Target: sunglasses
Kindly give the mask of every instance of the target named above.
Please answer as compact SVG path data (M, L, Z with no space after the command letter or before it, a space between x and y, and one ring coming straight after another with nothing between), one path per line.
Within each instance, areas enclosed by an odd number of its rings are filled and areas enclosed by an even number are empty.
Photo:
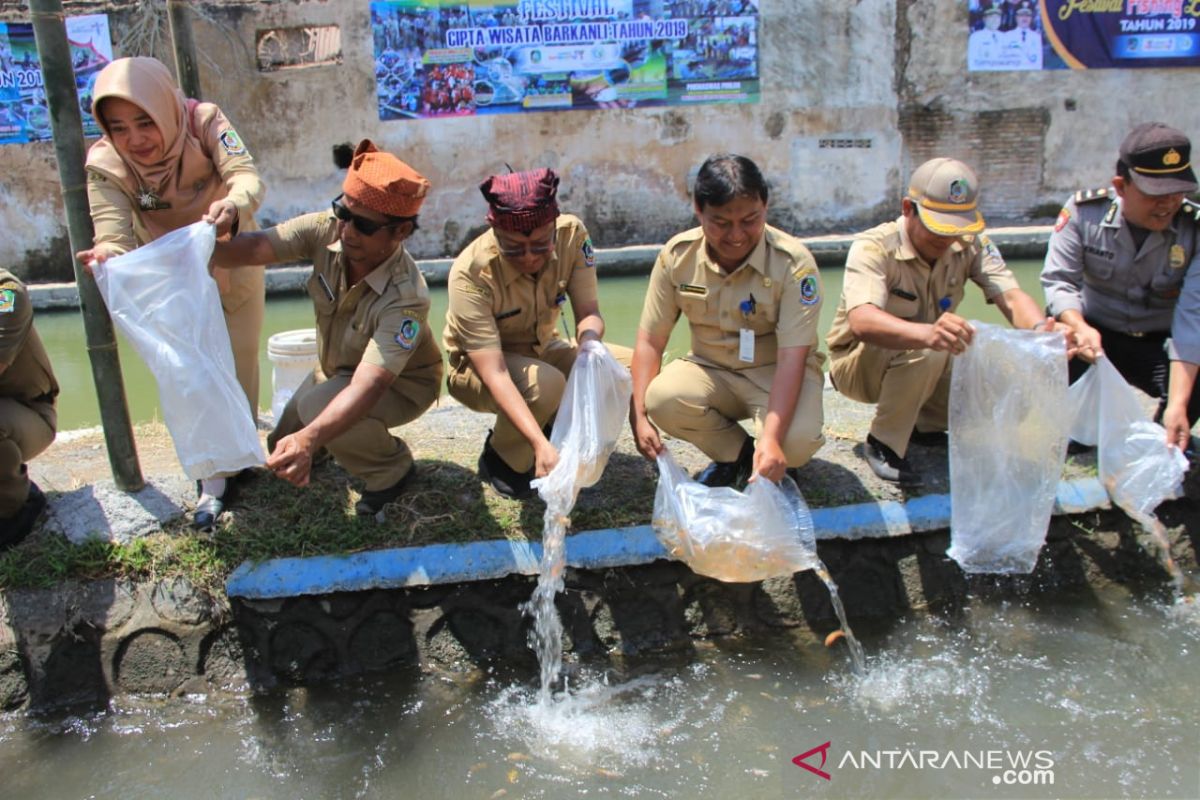
M355 214L340 202L344 194L341 194L331 202L332 213L337 220L352 225L361 234L365 236L372 236L380 230L394 228L407 222L413 222L415 232L416 226L415 218L396 219L385 222L377 222Z
M549 239L542 241L516 244L502 241L497 236L497 250L503 256L509 258L521 258L527 253L534 255L545 255L554 250L556 243L556 230L553 230Z

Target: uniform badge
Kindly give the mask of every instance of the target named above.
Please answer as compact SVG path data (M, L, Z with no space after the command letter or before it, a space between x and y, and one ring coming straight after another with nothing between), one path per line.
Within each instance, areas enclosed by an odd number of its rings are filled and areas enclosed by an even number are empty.
M590 237L586 237L581 247L581 248L584 259L584 265L589 268L593 268L595 265L595 252Z
M707 295L707 287L703 286L688 284L684 283L679 286L679 293L684 294L706 297Z
M0 290L0 313L12 313L15 309L16 293L10 289Z
M410 318L406 318L401 325L395 337L396 343L405 350L412 350L420 331L420 326L417 320Z
M989 237L985 234L981 234L979 237L979 242L985 254L993 258L1002 258L999 250Z
M1169 264L1172 269L1180 269L1185 265L1186 259L1185 251L1182 245L1178 244L1173 244L1169 251Z
M1104 224L1112 224L1118 211L1118 204L1114 201L1110 206L1104 218Z
M964 179L956 179L950 183L949 190L949 200L953 203L957 204L966 202L969 191L970 191L968 182Z
M812 305L820 301L820 296L818 282L816 276L812 274L808 274L801 279L800 284L800 292L802 305Z
M219 140L226 154L230 156L244 155L247 152L244 144L237 133L232 128L220 133Z
M1069 210L1065 207L1061 209L1054 227L1054 232L1060 232L1069 223L1071 216Z

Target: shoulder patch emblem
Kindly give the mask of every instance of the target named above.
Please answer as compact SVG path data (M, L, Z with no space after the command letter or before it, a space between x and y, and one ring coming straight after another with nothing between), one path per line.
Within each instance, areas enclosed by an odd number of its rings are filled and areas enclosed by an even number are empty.
M420 332L420 323L414 318L409 317L404 319L398 331L395 336L396 343L402 348L406 350L411 350L414 346Z
M222 147L227 155L232 156L244 155L247 151L245 146L236 131L231 128L221 133L219 139Z
M585 267L592 268L595 266L595 251L589 236L587 237L582 244L581 249L584 259L584 263Z
M1055 225L1054 226L1054 232L1060 232L1069 223L1071 216L1069 210L1064 206L1060 211Z
M810 273L801 278L800 285L801 302L805 305L813 305L820 301L819 285L816 276Z
M0 292L0 313L11 313L15 310L16 300L16 293L11 289L2 289Z
M1002 258L1002 257L998 248L986 234L980 234L978 240L984 253L988 256L994 258Z

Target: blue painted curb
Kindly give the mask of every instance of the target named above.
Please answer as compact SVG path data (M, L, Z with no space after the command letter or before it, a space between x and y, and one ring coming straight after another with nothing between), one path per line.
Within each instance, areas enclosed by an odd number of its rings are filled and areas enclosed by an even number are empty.
M227 595L251 599L268 599L344 591L421 586L495 579L512 574L537 574L542 553L541 543L502 540L391 549L346 555L275 559L255 564L244 562L226 580ZM905 502L890 501L815 509L812 513L817 540L885 538L950 528L950 495L940 494L917 497ZM670 557L658 541L650 525L583 532L567 537L567 562L571 567L593 569L644 564ZM1059 483L1054 514L1071 514L1109 507L1109 498L1098 478Z

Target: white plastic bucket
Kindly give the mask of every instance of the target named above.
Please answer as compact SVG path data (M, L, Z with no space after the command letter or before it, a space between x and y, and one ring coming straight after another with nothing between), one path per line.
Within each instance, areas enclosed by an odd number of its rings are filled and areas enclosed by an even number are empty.
M318 353L315 329L302 329L282 332L270 336L268 340L267 353L273 367L272 378L273 391L271 408L274 419L277 423L281 414L298 387L318 365Z

